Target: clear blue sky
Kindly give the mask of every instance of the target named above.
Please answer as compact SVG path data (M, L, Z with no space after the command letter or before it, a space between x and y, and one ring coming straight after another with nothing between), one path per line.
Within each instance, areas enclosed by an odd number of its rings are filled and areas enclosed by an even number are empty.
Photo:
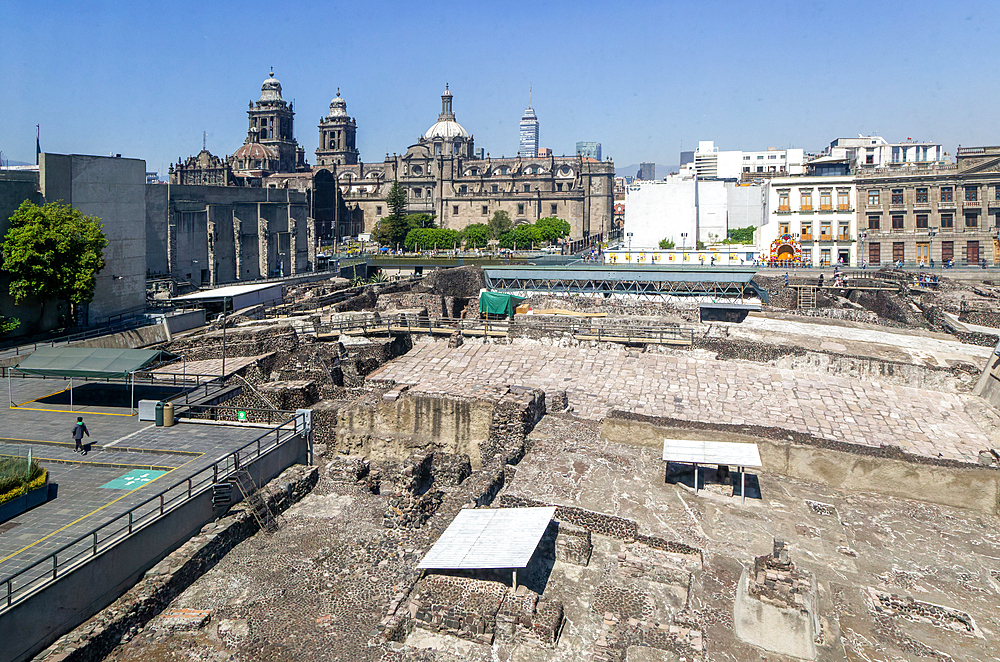
M358 146L366 163L381 161L387 152L404 152L436 119L445 82L451 85L457 119L492 156L516 154L519 120L532 85L542 144L558 154L574 152L576 140L598 141L619 166L644 161L676 164L679 151L711 138L722 150L796 146L817 152L836 137L876 131L892 142L911 138L939 141L953 154L955 147L999 143L996 28L1000 21L1000 2L582 2L213 2L67 2L4 0L0 25L0 86L6 99L0 118L0 148L7 159L34 162L34 124L41 124L43 150L60 153L109 154L143 158L152 171L199 151L204 130L213 154L232 154L246 138L246 110L272 65L286 100L295 100L297 138L313 163L318 124L338 86L358 124Z

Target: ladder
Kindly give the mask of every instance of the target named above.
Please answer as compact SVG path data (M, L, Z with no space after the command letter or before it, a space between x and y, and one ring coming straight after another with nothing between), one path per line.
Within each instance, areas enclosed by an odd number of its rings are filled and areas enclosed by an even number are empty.
M812 309L816 307L816 287L803 286L798 289L798 309Z
M279 528L277 519L267 504L266 495L260 490L247 470L241 468L233 476L232 481L240 492L251 513L256 520L261 530L269 534L276 532Z

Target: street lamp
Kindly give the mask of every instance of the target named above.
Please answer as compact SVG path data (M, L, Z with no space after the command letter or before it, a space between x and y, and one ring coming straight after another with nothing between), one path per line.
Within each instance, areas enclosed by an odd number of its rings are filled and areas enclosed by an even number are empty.
M861 245L861 254L859 257L863 265L867 263L865 256L864 249L864 243L867 236L867 231L863 231L859 233L859 237Z
M631 244L633 233L629 231L626 235L628 239L628 250L630 254L631 252Z
M928 231L929 242L928 243L928 259L930 268L933 268L933 249L932 251L933 238L937 233L938 228L931 227Z
M683 232L679 234L682 238L682 254L685 249L686 245L686 238L689 234L685 232Z

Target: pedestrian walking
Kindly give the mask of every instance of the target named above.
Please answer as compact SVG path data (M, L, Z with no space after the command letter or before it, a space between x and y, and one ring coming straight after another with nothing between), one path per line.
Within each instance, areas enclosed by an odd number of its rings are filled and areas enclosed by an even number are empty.
M89 433L82 416L77 419L72 431L72 435L75 441L75 448L74 452L79 452L83 455L87 455L87 449L81 444L84 434L89 437Z
M784 275L784 283L785 287L788 287L789 283L789 276L787 272Z

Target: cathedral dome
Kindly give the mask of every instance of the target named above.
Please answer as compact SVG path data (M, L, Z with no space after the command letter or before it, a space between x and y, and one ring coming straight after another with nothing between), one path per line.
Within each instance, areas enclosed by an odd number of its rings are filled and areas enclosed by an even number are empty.
M452 119L450 120L440 120L430 127L425 134L425 138L431 140L435 138L453 139L456 138L469 138L468 132L456 121Z
M263 145L258 142L248 142L239 148L233 155L234 158L240 160L274 160L278 159L276 152L268 146Z
M260 99L261 102L270 101L281 101L281 83L274 77L273 68L272 69L269 78L263 82L261 90L262 93Z

